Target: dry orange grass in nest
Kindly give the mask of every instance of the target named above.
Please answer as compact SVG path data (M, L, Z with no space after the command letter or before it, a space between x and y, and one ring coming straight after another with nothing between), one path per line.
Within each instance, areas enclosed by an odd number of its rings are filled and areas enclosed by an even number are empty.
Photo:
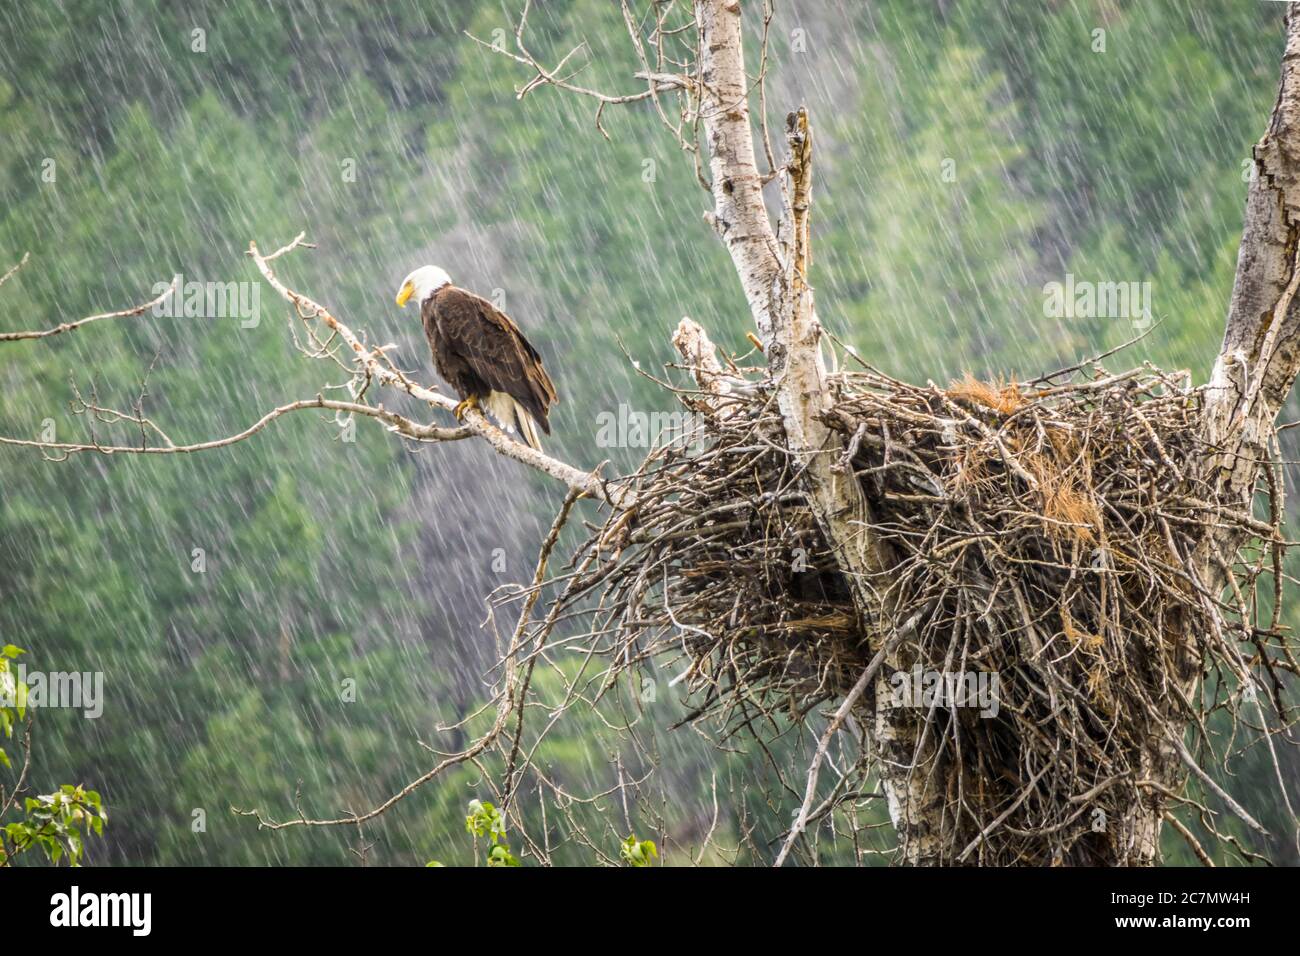
M1009 383L1000 378L997 383L985 382L977 379L968 370L961 379L951 382L946 394L955 400L976 404L1000 413L1007 416L1020 409L1028 403L1019 386L1014 380Z

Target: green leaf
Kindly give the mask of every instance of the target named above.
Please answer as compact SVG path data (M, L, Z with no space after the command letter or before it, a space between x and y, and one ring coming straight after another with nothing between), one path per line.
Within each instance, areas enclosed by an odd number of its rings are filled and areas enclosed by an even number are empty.
M623 860L634 867L645 867L650 865L652 860L658 857L657 848L653 841L638 841L634 835L630 835L620 846L620 854Z
M499 843L493 846L488 855L487 864L490 867L517 867L521 865L519 861L511 854L508 847L504 844Z

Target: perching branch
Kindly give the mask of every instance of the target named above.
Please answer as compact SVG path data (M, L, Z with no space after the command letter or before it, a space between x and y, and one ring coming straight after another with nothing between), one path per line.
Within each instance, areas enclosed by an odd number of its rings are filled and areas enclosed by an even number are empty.
M226 447L242 441L257 433L274 420L292 412L309 409L323 409L375 418L389 424L390 430L416 441L453 441L470 437L471 431L467 428L447 428L420 424L382 408L359 403L317 398L292 402L269 411L246 429L222 438L187 444L176 444L164 433L160 433L164 444L115 445L96 442L83 443L28 440L0 436L0 445L35 448L47 452L62 452L57 456L45 456L50 460L63 460L71 454L93 452L106 455L117 454L155 455L196 453ZM94 408L99 412L118 420L139 423L139 418L115 410Z
M404 391L413 397L449 412L453 412L458 403L448 396L413 382L394 367L382 349L367 347L354 332L322 305L285 285L273 272L270 263L302 245L305 233L301 233L287 245L268 255L262 255L255 242L250 244L249 254L265 279L278 294L293 305L299 318L305 323L318 321L341 339L351 351L354 359L353 371L361 378ZM526 465L561 482L573 490L617 507L628 507L634 501L628 492L603 480L594 472L586 472L534 449L511 438L491 423L481 411L470 408L465 414L466 425L472 433L482 438L500 454Z
M230 446L257 434L273 421L298 410L319 409L376 419L397 435L418 442L455 441L478 435L498 453L527 465L588 497L619 507L631 506L633 498L625 489L536 450L507 436L476 409L468 410L463 427L422 424L362 398L370 384L393 387L444 411L452 411L457 403L448 396L414 382L394 366L382 347L368 348L353 331L319 303L281 283L269 264L297 248L308 246L302 232L289 243L264 257L253 242L248 253L271 288L293 305L315 346L301 351L313 358L331 359L352 374L350 400L336 400L322 396L290 402L270 410L246 428L229 436L194 442L177 442L138 409L128 412L85 401L78 395L73 410L78 414L90 414L104 424L128 423L139 429L140 439L132 443L99 441L63 442L0 436L0 445L38 449L50 460L62 460L77 453L166 455L197 453ZM105 319L139 317L174 293L175 281L157 297L132 308L98 314L43 330L0 333L0 341L37 340L72 331ZM351 359L341 358L327 345L334 338L341 339L351 352ZM25 258L0 278L0 287L29 260ZM322 337L312 323L317 323L330 333Z

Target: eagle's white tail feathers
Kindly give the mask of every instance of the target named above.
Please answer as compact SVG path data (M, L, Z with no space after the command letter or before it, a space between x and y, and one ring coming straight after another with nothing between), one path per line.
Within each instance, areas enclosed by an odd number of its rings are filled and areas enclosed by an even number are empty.
M534 450L541 451L541 445L535 424L532 418L524 408L515 402L516 417L523 438Z
M525 408L507 393L491 391L483 403L488 412L494 417L507 432L518 432L527 444L534 449L540 451L541 447L535 424Z

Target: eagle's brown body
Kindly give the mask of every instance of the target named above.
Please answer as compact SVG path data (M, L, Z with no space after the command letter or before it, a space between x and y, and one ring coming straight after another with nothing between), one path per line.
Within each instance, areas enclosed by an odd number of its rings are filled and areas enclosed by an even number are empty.
M530 445L538 447L533 421L549 436L548 408L557 401L556 392L538 353L512 321L488 301L454 285L444 285L421 304L421 316L437 370L463 399L476 399L507 428L516 427Z

